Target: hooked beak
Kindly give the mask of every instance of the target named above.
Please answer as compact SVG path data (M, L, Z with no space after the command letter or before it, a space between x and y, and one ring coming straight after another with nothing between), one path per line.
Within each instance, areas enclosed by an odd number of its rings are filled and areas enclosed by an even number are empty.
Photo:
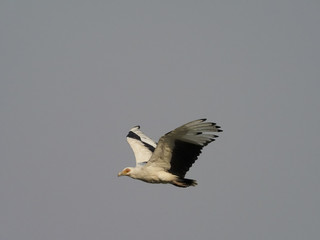
M117 176L119 176L117 177L123 176L123 172L119 172Z

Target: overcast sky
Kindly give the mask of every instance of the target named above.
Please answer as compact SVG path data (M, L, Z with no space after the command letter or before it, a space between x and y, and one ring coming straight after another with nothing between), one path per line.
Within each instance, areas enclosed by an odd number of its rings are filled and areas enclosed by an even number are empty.
M320 93L320 1L294 1L285 0L255 1L166 1L79 1L2 0L0 4L0 229L0 240L162 239L235 239L239 240L276 239L319 239L320 235ZM145 133L156 141L163 134L189 121L205 117L221 126L224 131L216 141L204 148L203 153L185 177L198 180L198 186L183 189L168 185L154 185L124 177L118 178L117 173L125 167L135 165L134 157L125 137L131 127L139 124Z

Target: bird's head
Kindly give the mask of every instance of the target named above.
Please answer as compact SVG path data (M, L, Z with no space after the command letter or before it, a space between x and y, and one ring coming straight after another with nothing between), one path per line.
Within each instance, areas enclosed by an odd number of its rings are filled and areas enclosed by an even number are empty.
M132 169L133 168L128 167L122 170L122 171L118 173L118 177L123 176L130 176Z

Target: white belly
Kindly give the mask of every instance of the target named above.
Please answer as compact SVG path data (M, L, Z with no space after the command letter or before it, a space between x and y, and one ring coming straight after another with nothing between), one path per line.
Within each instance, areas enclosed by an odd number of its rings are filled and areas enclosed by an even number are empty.
M172 174L165 171L153 168L144 168L144 169L134 176L131 177L147 182L152 183L166 183L171 182L177 178L176 176Z

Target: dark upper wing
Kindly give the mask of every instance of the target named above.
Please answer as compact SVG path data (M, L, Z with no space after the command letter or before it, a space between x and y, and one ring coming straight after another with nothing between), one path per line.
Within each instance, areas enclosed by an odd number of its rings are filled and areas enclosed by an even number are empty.
M170 161L171 166L169 170L168 171L173 174L182 177L184 177L186 173L197 159L201 152L202 146L189 143L178 140L176 140L175 143L172 153L171 162Z
M179 176L184 177L186 173L198 157L201 152L202 148L214 140L218 136L211 133L214 132L221 132L220 127L213 123L209 122L205 122L206 119L200 119L186 124L168 133L160 138L158 145L150 159L147 165L151 165L163 168L164 169L171 173Z

